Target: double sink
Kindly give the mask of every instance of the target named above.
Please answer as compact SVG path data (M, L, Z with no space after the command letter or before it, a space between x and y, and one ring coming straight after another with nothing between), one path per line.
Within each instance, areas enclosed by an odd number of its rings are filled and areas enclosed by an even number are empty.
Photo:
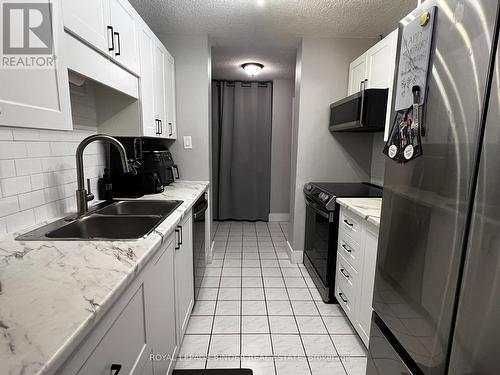
M142 238L151 233L162 221L176 210L183 202L175 200L168 201L164 200L137 200L133 201L117 201L107 202L99 205L92 211L81 217L70 217L62 219L15 238L20 241L43 241L94 240L130 240Z

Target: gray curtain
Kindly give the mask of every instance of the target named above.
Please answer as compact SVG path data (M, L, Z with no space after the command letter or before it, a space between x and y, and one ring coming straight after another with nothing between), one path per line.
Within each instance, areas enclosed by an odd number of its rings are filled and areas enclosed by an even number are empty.
M271 132L272 120L272 83L251 83L217 81L213 83L212 133L213 169L214 217L217 220L244 220L255 221L260 220L267 221L270 209Z

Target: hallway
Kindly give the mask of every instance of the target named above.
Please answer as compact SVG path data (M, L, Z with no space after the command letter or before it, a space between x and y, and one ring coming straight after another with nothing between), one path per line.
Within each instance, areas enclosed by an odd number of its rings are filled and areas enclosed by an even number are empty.
M255 375L355 375L364 373L366 354L364 347L338 305L328 305L323 303L304 267L289 262L286 251L287 223L216 222L214 259L207 267L197 303L191 317L177 363L177 368L252 368Z

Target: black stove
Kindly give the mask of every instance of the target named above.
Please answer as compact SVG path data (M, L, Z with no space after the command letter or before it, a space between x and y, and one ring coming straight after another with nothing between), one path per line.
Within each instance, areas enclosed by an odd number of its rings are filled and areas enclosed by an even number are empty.
M313 200L328 211L334 211L336 206L336 198L346 197L382 197L383 189L373 184L365 183L330 183L321 182L317 183L309 183L305 185L304 190L305 195Z
M306 199L306 222L305 231L304 264L312 278L325 303L337 303L334 293L339 219L339 207L336 198L369 197L382 197L383 188L367 183L309 183L304 186L304 192Z

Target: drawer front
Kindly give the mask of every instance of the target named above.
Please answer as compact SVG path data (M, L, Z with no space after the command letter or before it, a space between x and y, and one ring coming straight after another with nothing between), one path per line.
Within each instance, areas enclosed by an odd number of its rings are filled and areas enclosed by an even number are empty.
M359 275L349 263L345 259L339 252L337 258L336 281L335 288L338 301L350 319L354 323L356 320L356 316L359 285Z
M78 372L78 375L108 375L113 372L111 370L112 365L117 365L121 366L120 374L127 374L139 373L139 368L141 372L149 355L146 344L146 332L144 310L144 296L142 284L115 321Z
M358 242L354 241L354 239L348 234L346 230L341 229L339 232L338 247L338 251L349 263L357 272L362 268L362 259L363 255L362 249Z
M340 216L340 221L339 225L341 230L343 230L350 236L351 236L354 241L360 244L362 239L363 226L361 218L360 218L344 209L342 209Z
M356 320L355 314L356 308L353 292L344 286L346 285L338 282L337 282L335 286L335 294L338 301L340 305L351 322L355 322Z

